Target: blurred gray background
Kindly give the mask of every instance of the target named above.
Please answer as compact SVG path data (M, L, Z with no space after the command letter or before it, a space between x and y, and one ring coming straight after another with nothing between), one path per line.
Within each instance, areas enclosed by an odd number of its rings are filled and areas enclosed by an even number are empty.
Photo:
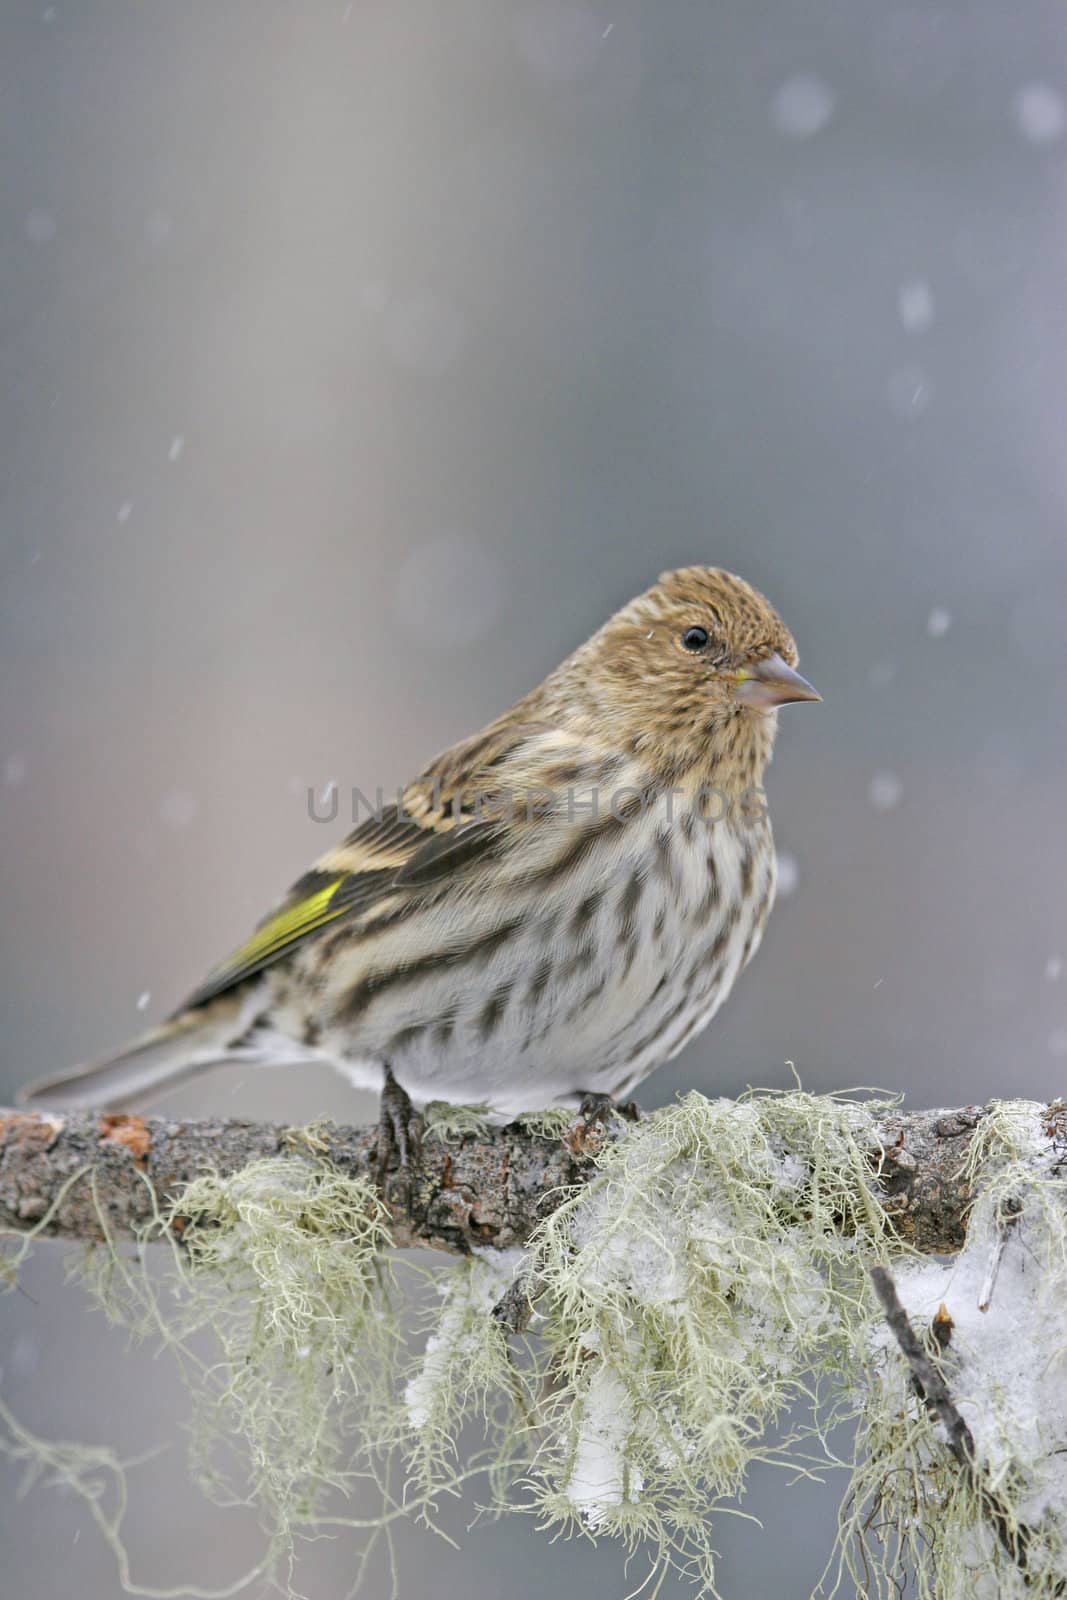
M1061 828L1067 789L1067 451L1067 36L1060 4L995 0L939 6L871 0L591 0L577 5L486 0L94 0L81 5L4 2L0 16L0 349L0 784L3 966L0 1089L110 1048L169 1009L344 826L309 820L306 786L392 786L522 693L621 602L672 563L723 563L763 587L785 615L825 705L786 711L769 785L784 888L762 952L712 1030L645 1086L642 1100L789 1082L791 1060L812 1089L878 1084L923 1104L1062 1092L1067 1071L1067 937ZM232 1578L257 1547L251 1523L205 1505L183 1479L181 1391L166 1364L128 1353L62 1278L54 1247L0 1306L1 1393L41 1433L114 1443L127 1454L178 1440L136 1480L129 1538L139 1579L164 1586ZM621 1597L628 1587L618 1551L549 1543L522 1520L473 1530L457 1553L415 1531L400 1541L401 1594ZM759 1481L744 1506L772 1518L772 1534L724 1520L721 1579L726 1596L805 1596L826 1558L835 1495ZM6 1587L23 1600L118 1594L114 1563L76 1502L41 1488L20 1506L0 1495ZM170 1101L177 1110L364 1119L373 1109L331 1077L196 1082ZM343 1595L353 1556L343 1541L313 1548L299 1577L311 1600Z

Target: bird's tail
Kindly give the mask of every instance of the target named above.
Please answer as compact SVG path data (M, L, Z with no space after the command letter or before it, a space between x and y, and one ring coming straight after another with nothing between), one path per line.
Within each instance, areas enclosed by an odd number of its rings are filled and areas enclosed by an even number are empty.
M99 1062L80 1066L24 1086L17 1097L21 1103L48 1110L90 1106L104 1110L122 1110L189 1076L224 1063L232 1046L236 1044L250 1023L245 997L232 993L203 1006L182 1013L129 1043L122 1051Z

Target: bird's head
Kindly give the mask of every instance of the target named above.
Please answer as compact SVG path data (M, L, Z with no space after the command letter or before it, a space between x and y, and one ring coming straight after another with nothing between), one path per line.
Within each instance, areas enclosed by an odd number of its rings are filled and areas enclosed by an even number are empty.
M689 770L706 758L710 766L732 763L759 774L771 752L778 705L821 697L796 670L797 652L793 637L767 599L742 579L719 568L695 566L664 573L656 584L615 614L567 664L585 679L586 696L611 743L647 756L657 769Z

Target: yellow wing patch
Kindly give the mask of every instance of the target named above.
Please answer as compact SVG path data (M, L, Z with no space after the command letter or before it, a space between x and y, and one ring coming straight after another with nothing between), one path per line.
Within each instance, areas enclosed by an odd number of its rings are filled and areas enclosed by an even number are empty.
M303 894L297 893L266 918L246 942L208 976L204 982L185 1002L175 1016L202 1005L262 970L298 941L345 914L349 907L344 903L330 904L347 874L339 873L323 878L319 874L314 888Z
M226 963L226 968L230 970L259 965L302 936L343 914L345 906L331 910L330 903L345 874L339 873L314 892L284 905L266 920Z

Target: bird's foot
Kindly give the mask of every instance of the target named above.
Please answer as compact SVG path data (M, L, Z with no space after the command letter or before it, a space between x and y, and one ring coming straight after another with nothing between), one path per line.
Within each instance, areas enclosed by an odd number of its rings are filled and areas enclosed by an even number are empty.
M641 1120L643 1114L635 1101L631 1100L624 1103L617 1102L608 1094L578 1091L582 1096L579 1106L579 1115L585 1123L596 1121L607 1122L613 1117L633 1122Z
M385 1191L390 1169L396 1164L402 1203L410 1209L413 1168L418 1162L421 1152L422 1117L415 1109L409 1096L395 1078L388 1064L385 1069L380 1105L377 1157L379 1183Z
M594 1156L608 1140L618 1136L622 1130L620 1124L638 1121L642 1114L634 1101L619 1105L610 1095L599 1093L584 1093L581 1099L577 1117L564 1134L564 1140L576 1156L585 1157Z

